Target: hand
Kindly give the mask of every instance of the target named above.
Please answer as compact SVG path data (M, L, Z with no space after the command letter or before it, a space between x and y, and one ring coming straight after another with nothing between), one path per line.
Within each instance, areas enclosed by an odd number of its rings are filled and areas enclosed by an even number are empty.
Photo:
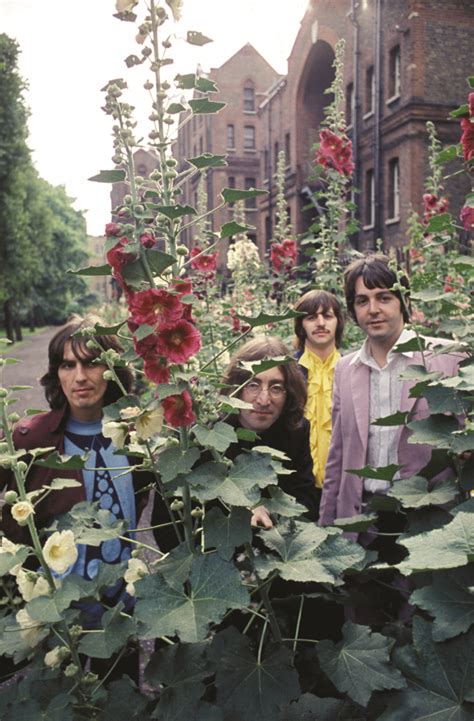
M268 512L266 508L262 505L257 507L253 509L251 520L251 526L256 527L262 527L268 529L273 528L273 523Z

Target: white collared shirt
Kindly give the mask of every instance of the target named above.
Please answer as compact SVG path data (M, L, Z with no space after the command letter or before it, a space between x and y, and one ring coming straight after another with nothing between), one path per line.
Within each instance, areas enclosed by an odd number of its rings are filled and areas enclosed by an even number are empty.
M392 348L387 355L387 364L381 369L370 353L369 339L367 339L352 360L350 364L362 363L370 368L369 406L369 431L366 464L375 468L387 466L391 464L398 464L398 446L400 431L400 426L378 426L372 425L373 421L393 414L400 410L403 382L400 377L413 357L413 352L395 352ZM364 483L364 490L373 493L386 493L391 486L390 482L365 478ZM394 345L406 343L417 335L412 331L404 329Z

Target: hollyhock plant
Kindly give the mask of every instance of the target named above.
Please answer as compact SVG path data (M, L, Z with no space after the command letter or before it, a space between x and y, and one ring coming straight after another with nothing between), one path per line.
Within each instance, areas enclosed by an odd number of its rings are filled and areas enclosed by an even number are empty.
M296 241L290 239L286 239L279 243L272 243L271 246L270 257L272 266L275 272L279 273L286 272L290 272L296 263L297 251Z
M44 558L49 567L56 573L61 574L66 572L76 561L78 557L78 550L75 542L74 533L70 530L66 530L61 532L55 531L46 541L43 548Z
M185 363L201 349L201 337L199 332L195 326L186 320L180 320L175 323L166 323L161 325L159 329L157 344L156 349L158 353L172 363Z
M184 307L178 297L162 289L151 288L146 290L135 293L129 298L129 308L133 321L137 324L147 324L153 326L158 322L174 322L180 319L183 315Z
M423 204L424 208L423 221L422 221L424 225L428 225L430 219L435 216L447 212L449 208L449 202L447 198L443 196L439 197L433 193L425 193L423 196Z
M168 383L170 379L170 372L165 359L148 357L144 361L144 372L147 379L159 385Z
M120 235L121 228L120 224L113 222L111 222L106 224L105 229L105 233L106 237L116 237Z
M462 209L460 213L460 218L462 223L465 230L469 232L474 232L474 207L465 205Z
M188 426L192 424L196 419L192 409L192 399L190 393L186 390L179 394L169 396L162 401L165 421L174 427Z
M191 294L193 291L192 283L191 279L185 278L177 278L172 281L171 285L171 289L175 291L180 296Z
M468 103L469 117L465 117L461 118L461 128L463 132L461 138L461 143L463 147L464 161L469 162L474 159L474 92L470 92L468 99Z
M142 234L141 234L139 239L142 246L149 249L152 248L156 246L156 240L154 234L150 231L148 231Z
M324 129L320 131L320 145L316 155L316 162L329 169L333 169L342 175L350 178L355 166L352 159L352 142L343 132L339 135L328 129Z
M190 251L191 267L196 270L206 274L214 274L217 268L217 253L206 254L202 252L202 249L196 246Z

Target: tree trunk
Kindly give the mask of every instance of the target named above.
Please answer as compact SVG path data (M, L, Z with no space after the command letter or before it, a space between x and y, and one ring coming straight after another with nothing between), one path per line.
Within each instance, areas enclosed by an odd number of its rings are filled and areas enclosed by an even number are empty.
M4 321L6 336L13 344L15 341L13 329L12 308L11 299L7 299L4 303Z
M13 324L14 322L14 328L16 339L16 341L20 342L23 338L21 325L20 321L19 316L15 314Z

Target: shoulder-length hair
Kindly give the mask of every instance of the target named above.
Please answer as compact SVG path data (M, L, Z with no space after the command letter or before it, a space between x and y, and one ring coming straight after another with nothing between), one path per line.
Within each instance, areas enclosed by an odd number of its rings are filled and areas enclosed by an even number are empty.
M358 278L362 278L365 285L368 289L381 288L390 289L399 282L408 290L403 299L400 290L391 291L400 301L402 315L404 322L409 322L409 283L408 278L404 272L399 280L395 271L390 268L390 259L385 255L380 253L376 253L353 261L346 269L344 273L344 289L346 300L348 310L353 319L357 322L354 306L355 296L355 287Z
M337 320L337 324L335 338L336 347L340 348L345 324L344 312L340 302L334 294L324 290L315 289L307 292L298 300L294 308L295 311L303 312L309 315L315 314L320 308L322 313L332 310ZM294 322L294 329L296 337L295 347L300 351L304 351L306 336L303 326L304 316L298 316Z
M254 374L240 365L242 361L249 362L292 356L287 346L279 338L270 336L259 336L245 343L234 353L226 370L223 380L223 393L229 394L251 378ZM303 376L297 365L296 361L292 360L291 362L277 366L283 374L286 392L286 401L280 417L287 428L292 429L298 427L302 420L307 397L306 386Z
M97 323L103 325L103 321L97 316L89 315L84 318L75 314L55 335L51 340L48 349L48 370L39 381L44 388L46 398L52 410L59 410L67 404L67 400L62 390L58 374L59 367L63 361L66 343L70 342L72 352L79 361L88 361L98 358L103 350L113 349L120 354L123 350L117 337L113 335L93 336L101 348L87 348L87 335L81 335L81 331L92 327ZM104 406L115 402L122 396L122 392L115 381L108 381L103 401ZM127 392L131 391L133 383L133 375L131 370L126 367L115 368L118 377Z

